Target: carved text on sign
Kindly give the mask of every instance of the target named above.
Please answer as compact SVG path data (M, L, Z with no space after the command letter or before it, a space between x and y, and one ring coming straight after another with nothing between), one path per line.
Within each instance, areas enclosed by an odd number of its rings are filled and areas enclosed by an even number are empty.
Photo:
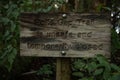
M68 45L67 43L57 44L45 44L41 43L43 44L33 43L29 42L28 44L27 42L27 47L30 49L34 49L47 50L53 51L54 50L59 51L63 50L67 51L71 49L74 50L81 51L94 50L102 50L103 48L103 44L87 44L79 43L72 45Z
M76 33L65 31L49 32L43 32L37 31L36 34L38 37L43 38L43 37L50 38L56 38L60 37L65 38L74 38L72 37L79 38L88 38L92 37L92 32L80 32Z
M35 20L34 18L34 24L37 25L52 25L50 26L55 25L67 25L67 26L72 24L72 21L67 20L69 21L67 21L63 19L59 19L49 18L51 19L47 18L49 19L44 19L44 20L39 18L38 16ZM94 20L92 19L83 19L82 18L74 20L81 25L85 25L84 24L86 25L90 25L94 23ZM47 20L47 24L46 22Z
M111 55L110 54L110 45L111 40L110 35L111 37L110 31L111 33L109 18L105 13L104 15L98 14L94 14L85 13L87 14L73 13L66 13L66 15L64 18L62 13L54 13L56 14L50 13L23 13L20 18L20 25L21 23L20 32L20 52L22 56L31 56L50 57L92 57L96 55L97 54L101 54L107 56ZM61 53L62 51L66 53L64 56Z

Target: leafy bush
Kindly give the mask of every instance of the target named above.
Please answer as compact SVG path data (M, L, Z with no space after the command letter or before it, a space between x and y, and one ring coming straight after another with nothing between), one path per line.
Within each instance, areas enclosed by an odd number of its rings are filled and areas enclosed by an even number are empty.
M43 65L37 72L37 75L41 75L43 79L44 80L51 80L50 77L51 79L51 75L53 75L53 67L49 64L45 64L47 65Z
M66 2L63 0L50 0L46 1L42 0L36 0L33 4L33 0L23 0L23 3L21 5L21 12L42 12L46 13L51 11L54 10L55 10L55 3L58 7L58 8L63 5L61 4L64 4Z
M1 3L1 7L2 7L0 10L1 14L0 12L1 16L0 20L2 31L0 34L0 45L1 43L0 48L0 66L4 66L10 71L12 67L12 64L15 58L18 51L18 47L19 35L19 29L18 25L19 27L18 22L19 10L18 5L11 1L5 1Z
M72 75L74 76L79 80L116 80L120 79L120 67L112 63L111 64L109 60L108 62L108 59L100 55L96 56L95 58L87 59L88 58L84 59L75 59L75 61L73 63L73 71Z

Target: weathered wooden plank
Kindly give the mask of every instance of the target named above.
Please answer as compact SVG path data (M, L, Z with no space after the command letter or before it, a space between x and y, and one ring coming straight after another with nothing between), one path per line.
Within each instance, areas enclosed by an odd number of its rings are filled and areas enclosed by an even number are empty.
M68 58L57 58L56 67L56 80L71 80L71 68L70 59Z
M54 13L56 14L51 13L45 14L47 13L38 13L40 14L34 13L22 13L20 19L21 20L20 22L21 26L20 31L21 29L20 38L21 38L20 43L20 52L22 56L33 56L52 57L92 57L96 55L97 54L102 54L106 56L109 56L110 54L110 43L111 39L110 38L111 34L110 33L111 29L108 15L94 14L95 13L91 14L87 13L86 14L70 13ZM66 53L65 55L61 54L62 51L65 51Z

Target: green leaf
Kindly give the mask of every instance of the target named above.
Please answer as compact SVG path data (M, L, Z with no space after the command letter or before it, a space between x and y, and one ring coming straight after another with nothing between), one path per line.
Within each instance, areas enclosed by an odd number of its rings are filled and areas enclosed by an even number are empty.
M7 37L6 36L6 41L8 41L14 36L10 35Z
M4 59L12 50L12 48L13 50L12 45L7 45L7 47L3 49L3 54L1 54L0 59Z
M110 64L104 56L100 55L99 55L96 57L99 62L99 65L105 67L109 72L111 69Z
M8 58L8 65L7 63L6 67L8 70L9 72L11 70L13 62L16 56L17 52L17 51L14 47L11 53L9 53Z
M100 69L95 70L94 74L95 76L98 75L102 74L103 70L102 68Z
M7 45L7 48L4 50L7 51L9 54L11 52L13 48L11 44Z
M52 69L51 65L47 64L48 65L44 65L37 71L37 75L44 75L45 74L49 75L53 73L51 69Z
M88 78L81 78L83 79L78 79L81 80L88 80Z
M7 53L7 51L5 51L2 55L1 53L0 59L2 60L6 57Z
M8 10L6 11L7 13L7 17L12 18L13 16L15 19L18 14L18 10L17 12L18 8L17 5L12 3L10 3L9 6ZM12 16L11 17L11 15L12 15Z
M106 69L105 69L103 73L103 76L104 80L108 80L111 76L109 71Z
M7 25L10 21L10 19L9 18L5 18L5 17L0 20L2 21L4 25Z
M17 7L16 5L16 7L12 13L13 16L12 16L15 20L19 18L18 17L20 13L20 11Z
M102 8L109 11L113 10L109 7L104 7Z
M11 65L12 64L16 56L17 52L17 51L14 47L12 51L8 56L8 61Z
M94 62L90 62L92 63L88 63L87 66L88 71L90 72L94 71L97 67L97 64Z
M43 9L43 12L47 13L48 12L53 8L53 6L49 6L47 9Z
M3 40L7 40L5 39L10 35L10 31L8 30L7 29L3 37Z
M83 77L85 75L81 72L73 72L72 75L78 77Z
M113 76L112 77L110 80L120 80L120 74L116 74Z
M76 70L80 70L84 68L85 64L82 60L79 59L77 60L73 63L73 68Z
M15 31L16 25L12 20L11 23L11 32Z
M116 65L111 63L110 66L111 64L111 68L117 71L120 71L120 67L119 67Z

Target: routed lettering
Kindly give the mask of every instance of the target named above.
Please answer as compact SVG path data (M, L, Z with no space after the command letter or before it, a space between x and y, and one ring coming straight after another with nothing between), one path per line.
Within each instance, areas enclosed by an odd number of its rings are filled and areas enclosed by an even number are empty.
M38 49L45 50L49 50L53 51L51 50L55 51L66 50L70 50L71 49L77 51L81 51L94 50L102 50L103 48L103 44L91 44L83 43L85 44L81 43L78 43L70 45L66 43L56 44L42 44L32 43L28 43L27 46L29 49Z

